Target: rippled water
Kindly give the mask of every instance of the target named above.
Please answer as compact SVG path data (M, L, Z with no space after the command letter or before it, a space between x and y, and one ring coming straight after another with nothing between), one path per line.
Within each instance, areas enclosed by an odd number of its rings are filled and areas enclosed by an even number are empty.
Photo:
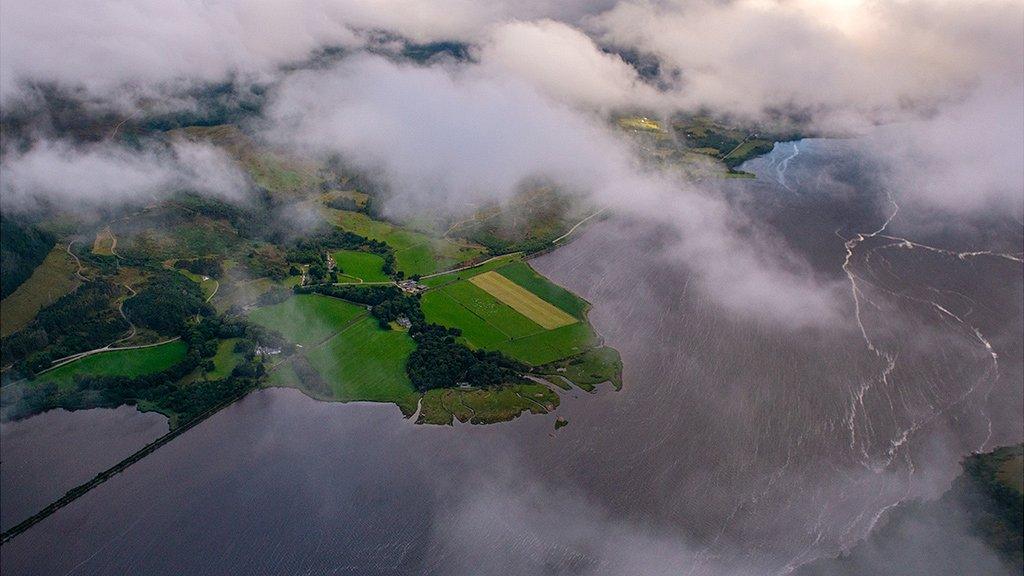
M43 508L63 495L68 490L88 480L168 431L166 418L156 413L140 413L133 407L123 406L116 409L96 409L71 412L59 408L25 420L0 423L0 524L5 530Z
M848 545L865 535L883 510L906 497L937 494L954 477L961 454L1021 439L1021 264L1008 259L931 251L932 242L961 251L976 238L915 238L917 245L875 236L855 242L845 271L847 240L879 228L892 209L870 181L853 187L847 180L864 170L827 142L780 145L771 156L747 165L762 177L727 190L774 227L836 293L846 319L818 327L789 327L769 318L740 317L717 306L714 293L671 255L670 237L643 224L613 220L593 225L573 243L532 262L539 270L593 302L591 320L608 343L623 352L624 390L567 394L559 412L570 424L554 432L554 415L528 416L498 426L421 427L404 420L392 405L318 403L292 390L260 391L225 410L3 547L5 574L541 574L770 574ZM856 283L861 305L859 323L852 293ZM910 220L893 220L893 231Z

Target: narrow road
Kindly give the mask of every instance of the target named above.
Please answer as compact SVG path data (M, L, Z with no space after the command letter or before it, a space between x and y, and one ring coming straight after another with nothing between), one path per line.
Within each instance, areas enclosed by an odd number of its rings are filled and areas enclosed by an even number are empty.
M421 279L426 279L455 273L478 267L498 259L508 257L518 253L512 253L508 254L504 254L492 257L479 263L460 267L453 269L421 276Z
M84 282L90 281L82 274L83 266L79 258L72 252L71 247L74 241L69 241L66 247L67 254L73 258L76 264L77 268L75 272L76 277L80 280Z
M578 222L567 232L561 236L553 240L552 239L552 244L556 244L560 241L572 234L577 228L589 220L602 213L606 211L608 208L603 208Z

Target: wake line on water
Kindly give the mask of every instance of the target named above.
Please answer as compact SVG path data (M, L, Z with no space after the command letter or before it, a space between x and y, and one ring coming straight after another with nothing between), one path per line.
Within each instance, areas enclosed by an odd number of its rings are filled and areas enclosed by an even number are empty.
M775 166L776 178L778 183L792 193L794 191L786 181L785 174L788 169L791 160L792 160L798 156L800 152L798 142L792 142L793 152L788 156L783 159Z

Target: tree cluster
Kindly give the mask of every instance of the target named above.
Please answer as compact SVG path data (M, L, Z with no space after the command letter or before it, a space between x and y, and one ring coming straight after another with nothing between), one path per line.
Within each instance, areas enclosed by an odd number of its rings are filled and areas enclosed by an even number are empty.
M35 319L25 328L4 338L0 343L4 364L16 363L21 372L31 375L49 366L53 360L92 349L115 340L129 330L129 325L117 311L115 300L123 294L121 287L103 281L94 281L82 285L75 291L62 297L39 312Z
M31 276L32 272L45 258L54 245L55 239L52 235L36 227L14 221L8 217L0 216L0 292L5 298Z
M407 360L406 371L414 386L422 392L435 388L453 387L462 384L479 387L493 386L518 381L522 372L526 371L526 367L498 352L474 351L457 341L461 331L433 324L414 323L410 333L416 342L416 348Z
M220 258L208 257L207 258L185 259L180 259L174 262L174 267L179 269L186 270L195 274L212 278L221 278L224 272L223 267L223 262Z
M213 309L207 304L198 285L181 274L166 270L155 270L137 295L126 300L122 307L125 314L138 326L149 328L161 334L180 335L185 332L191 319L199 315L210 315Z

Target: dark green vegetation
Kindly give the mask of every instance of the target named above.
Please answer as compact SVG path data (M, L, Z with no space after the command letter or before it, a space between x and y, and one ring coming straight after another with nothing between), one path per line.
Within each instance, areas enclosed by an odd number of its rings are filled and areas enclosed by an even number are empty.
M535 414L547 413L558 407L559 396L546 386L532 383L521 383L501 387L482 389L457 389L448 388L432 390L426 393L423 397L418 423L450 425L456 418L460 423L487 424L511 420L528 411Z
M0 301L0 315L2 319L0 326L0 337L6 337L24 328L31 323L39 311L75 289L79 282L74 274L76 267L72 258L61 244L51 249L42 262L14 292Z
M557 385L567 388L566 380L586 391L592 391L597 385L610 382L617 391L622 388L621 374L622 364L619 354L615 349L608 347L597 347L577 356L539 367L536 372L543 375Z
M883 525L847 554L835 559L823 559L802 567L795 573L801 576L823 575L836 576L884 573L902 575L941 573L976 574L991 570L983 562L1000 562L1008 573L1020 574L1024 568L1024 496L1021 489L1021 478L1024 473L1024 445L1000 448L988 453L971 455L962 462L963 470L948 491L937 500L902 504L888 513Z
M138 293L125 301L122 308L127 318L138 326L144 327L166 335L183 335L193 318L198 315L211 313L210 309L205 303L206 298L201 289L195 282L180 274L165 270L159 270L153 272L147 279Z
M0 215L0 297L5 298L11 294L25 281L30 277L33 271L46 257L57 241L52 235L34 226L23 224Z

